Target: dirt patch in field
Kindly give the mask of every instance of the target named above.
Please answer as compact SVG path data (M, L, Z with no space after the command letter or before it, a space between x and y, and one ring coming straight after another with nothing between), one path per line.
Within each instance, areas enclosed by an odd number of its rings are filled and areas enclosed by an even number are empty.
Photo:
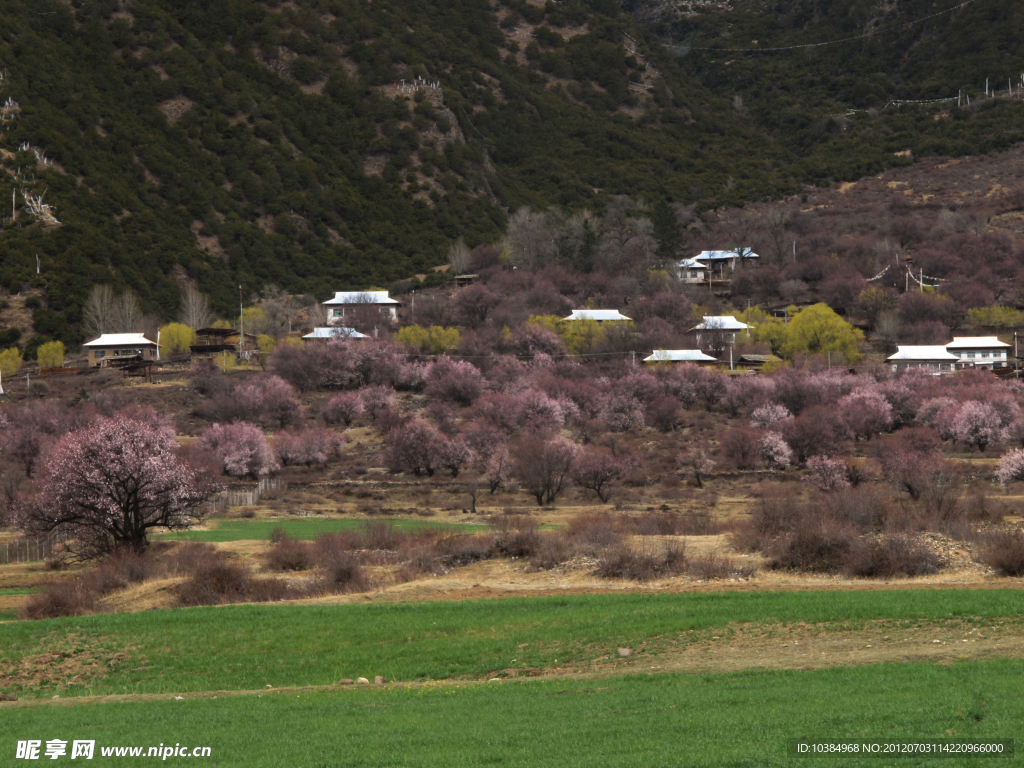
M88 637L75 633L51 632L41 638L37 646L29 653L19 658L8 659L0 648L0 678L5 692L56 690L65 690L74 685L82 685L103 677L112 670L131 661L137 648L123 644L109 637Z

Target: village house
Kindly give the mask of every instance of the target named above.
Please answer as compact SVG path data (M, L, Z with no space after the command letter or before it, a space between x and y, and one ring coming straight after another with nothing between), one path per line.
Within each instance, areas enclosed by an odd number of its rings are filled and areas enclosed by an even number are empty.
M369 338L366 334L362 334L353 328L337 327L316 327L309 333L302 336L303 340L308 343L325 343L330 340L361 339Z
M704 264L694 259L685 259L677 263L679 279L687 283L700 283L706 281L707 277L707 266Z
M1009 344L1002 342L995 336L987 337L954 337L953 341L947 344L944 348L950 353L956 355L965 366L981 367L990 369L1007 367Z
M732 316L703 316L702 322L691 330L696 333L697 344L702 347L707 346L720 346L724 344L731 344L735 342L736 333L750 328L751 327Z
M121 363L157 360L159 346L154 342L146 339L143 333L118 333L116 334L103 334L98 338L83 345L87 352L88 367L107 367Z
M596 309L578 309L572 311L571 315L562 319L567 321L582 320L592 320L601 323L606 322L629 321L632 319L623 315L616 310Z
M704 250L691 259L687 259L677 263L681 276L686 263L695 262L701 265L713 275L716 271L723 278L727 267L731 271L735 271L737 265L760 258L751 248L739 248L730 250Z
M209 327L197 329L196 338L190 349L194 358L212 358L224 352L240 353L239 344L242 336L238 330L230 328L216 328ZM255 335L246 333L245 338L245 346L249 349L255 349L257 343Z
M397 307L402 306L400 302L389 297L389 291L350 291L346 292L336 292L333 298L322 303L328 310L328 322L332 325L342 322L347 310L350 314L355 309L372 306L378 309L382 315L386 315L393 321L397 319Z
M716 358L705 354L699 350L669 350L662 349L654 351L650 356L643 359L643 363L687 363L701 365L716 365L718 362Z
M916 368L931 370L937 373L944 372L952 372L961 366L959 356L947 351L946 347L941 345L927 345L923 346L899 346L897 352L886 359L894 371L901 369Z

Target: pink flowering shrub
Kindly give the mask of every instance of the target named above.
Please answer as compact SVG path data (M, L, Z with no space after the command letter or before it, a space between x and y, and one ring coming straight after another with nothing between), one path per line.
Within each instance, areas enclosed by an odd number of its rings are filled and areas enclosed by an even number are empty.
M431 477L439 466L440 451L446 441L443 435L427 421L414 417L388 434L385 439L385 452L383 458L386 468L392 472L411 472L416 475L426 474Z
M1000 483L1004 486L1012 482L1024 480L1024 449L1017 448L1011 450L1002 456L999 460L995 474Z
M954 439L966 445L978 448L980 452L984 452L987 446L1002 439L1003 431L1000 414L995 407L989 404L972 400L965 403L961 406L954 417L950 426L950 430Z
M869 439L873 435L888 431L892 428L894 420L892 407L877 388L862 387L853 391L839 400L838 408L848 429L855 438Z
M565 422L565 408L557 401L551 398L542 391L535 389L529 389L517 396L518 404L518 423L525 430L540 433L556 432L561 429ZM568 406L573 407L572 402L568 401Z
M356 392L346 392L333 396L324 409L323 416L328 423L342 423L347 427L366 410L363 400Z
M589 446L580 450L573 463L571 472L573 480L580 486L594 492L601 502L608 502L610 497L611 484L623 476L625 469L625 464L608 449L603 447Z
M473 452L465 441L459 438L443 439L437 448L436 463L437 467L448 470L453 478L458 477L460 471L471 463L474 458Z
M777 403L767 403L755 409L750 415L751 426L757 429L767 429L772 427L793 417L786 407Z
M371 420L375 420L381 412L386 410L397 411L398 405L397 394L393 388L386 386L371 386L358 391L365 411Z
M24 471L27 478L32 476L38 462L47 449L65 430L66 413L62 407L55 402L46 400L36 401L29 400L19 407L8 409L5 417L9 425L0 431L0 452L9 460L19 465Z
M262 432L257 426L244 422L238 422L231 424L214 424L203 430L198 441L199 447L212 453L219 460L225 473L231 476L258 479L278 469L278 465L271 448Z
M626 431L633 428L641 428L645 425L644 414L640 401L627 392L614 391L607 396L601 412L601 417L611 431Z
M471 405L480 394L483 388L483 378L479 370L468 361L456 361L446 357L441 357L432 364L427 371L425 392L429 397L452 402L462 405Z
M300 430L285 430L275 436L274 445L281 462L286 465L298 465L309 466L325 464L334 456L338 448L344 441L344 437L329 429L317 427L308 427Z
M806 465L808 470L808 481L818 489L822 491L832 491L842 489L850 486L849 475L849 469L846 463L840 459L834 459L826 456L818 455L809 458Z
M952 421L959 408L958 402L948 397L938 397L926 400L918 408L915 420L918 425L928 426L933 428L943 440L953 438L952 429Z
M769 431L760 440L758 448L761 459L769 469L785 469L793 463L793 451L780 433Z

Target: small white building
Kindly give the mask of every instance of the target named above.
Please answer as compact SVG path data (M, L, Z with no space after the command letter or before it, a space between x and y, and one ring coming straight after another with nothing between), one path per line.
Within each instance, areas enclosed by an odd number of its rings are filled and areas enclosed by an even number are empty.
M953 341L947 344L944 348L950 353L956 355L965 366L981 367L990 369L1007 367L1009 344L1002 342L995 336L987 337L954 337Z
M350 312L355 309L369 306L373 306L389 316L391 320L397 320L397 307L402 306L400 302L389 297L389 291L350 291L346 292L336 292L335 297L322 303L328 310L329 316L327 321L331 324L340 323L345 316L346 310Z
M713 273L717 270L720 274L724 274L726 267L734 271L738 263L760 259L758 255L748 246L735 249L727 250L706 250L695 256L693 260L703 264Z
M364 339L369 337L359 332L354 329L345 327L333 326L335 327L317 327L311 332L301 337L308 342L324 342L337 339L339 340L350 339Z
M119 333L115 334L103 334L98 338L82 345L87 350L88 367L107 367L113 362L133 360L144 361L157 359L159 346L154 342L145 338L144 333Z
M705 354L699 350L668 350L663 349L656 350L649 356L643 359L644 363L689 363L701 365L713 365L718 363L717 359L711 356Z
M677 268L680 280L687 283L700 283L706 281L708 269L705 264L694 259L685 259L677 263Z
M927 369L936 372L952 372L959 366L960 360L958 356L947 351L945 346L939 345L927 345L925 346L899 346L897 352L886 359L891 364L893 372L899 369L914 368Z
M751 327L732 316L703 316L702 322L692 329L697 334L696 338L698 345L705 345L709 343L733 343L737 332L746 330Z
M605 322L628 321L632 319L615 310L599 309L577 309L572 311L571 315L562 319L569 321L578 320L592 320L600 323Z

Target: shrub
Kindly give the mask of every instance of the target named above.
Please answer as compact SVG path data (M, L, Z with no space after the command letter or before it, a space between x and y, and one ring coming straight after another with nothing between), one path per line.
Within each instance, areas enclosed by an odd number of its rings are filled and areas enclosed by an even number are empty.
M750 414L751 426L758 429L770 428L793 417L786 407L782 405L774 403L768 403L757 408Z
M359 416L364 413L366 409L362 398L357 393L341 393L331 398L323 412L325 420L329 423L342 423L347 427Z
M986 535L980 550L979 557L980 561L994 569L999 575L1015 577L1024 576L1024 531L1016 530L1010 531L1003 530Z
M715 580L733 577L748 578L756 572L756 568L750 566L738 567L732 558L717 553L712 550L689 561L687 571L690 577L701 580Z
M807 460L808 478L809 482L821 491L833 491L850 487L849 468L843 460L830 458L825 456L814 456Z
M435 427L422 419L414 418L388 434L385 439L384 464L390 472L399 472L408 471L418 476L424 473L431 477L439 466L439 453L446 440Z
M314 559L313 546L308 542L291 538L286 535L276 539L264 557L265 566L268 570L281 572L286 571L306 571L312 566Z
M840 452L840 444L846 436L845 427L835 412L825 407L816 406L808 409L795 418L780 425L782 434L794 452L798 461L802 464L812 456L820 455L831 456Z
M538 552L541 541L541 537L535 525L525 515L502 516L495 521L497 532L492 547L492 554L496 556L516 558L527 558L532 557Z
M59 368L63 366L65 355L65 349L64 344L60 341L52 341L40 346L37 351L37 360L40 369L48 369Z
M995 474L1000 483L1005 487L1009 482L1024 480L1024 449L1013 449L1002 456L999 460Z
M601 502L607 503L610 497L610 485L615 481L621 478L625 468L622 462L606 448L589 446L580 450L572 466L571 473L573 479L578 485L595 493Z
M934 574L940 570L942 564L940 558L916 537L904 534L896 534L852 550L843 568L845 575L872 578L890 578L898 576L914 576Z
M229 384L218 367L207 362L197 361L192 367L190 375L190 387L203 396L214 396L229 388Z
M325 464L334 456L337 449L344 441L343 437L332 430L316 427L308 427L298 431L287 430L279 433L274 440L276 451L283 464L309 466Z
M371 420L375 420L384 410L397 410L398 406L397 394L391 386L372 386L361 390L360 395L365 411Z
M646 549L642 551L623 546L617 546L601 558L597 565L596 574L604 578L616 578L645 581L677 575L685 571L687 564L684 548L671 543L662 553Z
M741 426L733 426L721 437L720 448L722 453L738 470L749 470L755 467L760 454L758 433L749 428Z
M16 375L22 366L23 361L21 353L17 347L11 347L0 351L0 377L4 377L9 379Z
M864 546L855 530L850 526L827 517L813 518L806 515L795 528L771 544L766 553L771 557L768 566L773 569L829 573L840 573L851 557L860 556L858 550Z
M997 409L989 404L976 401L968 401L963 404L952 421L950 428L954 439L969 446L977 446L980 452L984 452L987 446L1002 439L1003 429L1000 415Z
M683 423L681 404L676 398L664 396L653 399L648 405L646 412L646 422L659 431L665 433L678 429Z
M427 370L425 393L432 398L453 402L463 405L471 405L483 389L483 378L479 370L468 361L455 361L443 356L435 361Z
M166 354L183 353L189 352L196 339L196 332L187 325L180 323L171 323L160 328L160 343Z
M551 504L562 493L565 481L569 475L578 450L577 446L564 438L556 437L548 440L529 438L520 441L511 451L512 474L537 501L538 505Z
M348 593L368 591L371 587L370 582L357 559L352 553L344 550L332 550L321 560L320 565L322 582L328 591Z
M92 613L95 607L95 595L83 579L73 578L50 583L40 592L31 596L19 613L20 618L32 620L69 616L77 616Z
M243 602L249 589L250 576L241 566L228 562L222 554L199 564L186 581L176 587L175 592L180 605L185 606L215 605L224 603Z
M278 467L268 442L259 428L245 422L239 422L232 424L215 424L203 430L198 441L199 447L212 453L221 463L226 474L238 477L248 477L256 479L275 471Z
M793 451L786 442L782 435L777 432L768 432L761 438L758 448L761 459L768 468L782 470L790 466L793 458Z

